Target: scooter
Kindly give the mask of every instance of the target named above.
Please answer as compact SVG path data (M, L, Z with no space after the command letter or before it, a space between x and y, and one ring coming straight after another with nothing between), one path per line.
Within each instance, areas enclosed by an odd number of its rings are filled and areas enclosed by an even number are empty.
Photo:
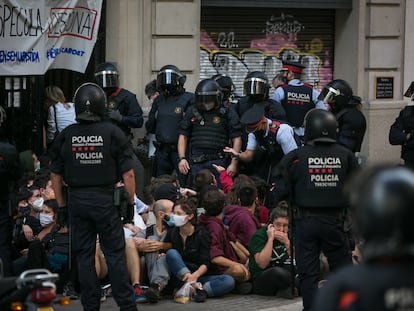
M0 310L9 311L54 311L53 307L56 297L56 287L55 283L58 278L58 274L52 273L46 269L33 269L29 270L26 270L17 277L12 277L0 278ZM62 304L67 304L70 302L59 302Z

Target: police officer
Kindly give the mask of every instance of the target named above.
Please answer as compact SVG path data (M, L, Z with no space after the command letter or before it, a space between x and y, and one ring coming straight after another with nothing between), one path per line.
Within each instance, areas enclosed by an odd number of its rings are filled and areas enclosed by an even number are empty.
M338 123L338 127L337 142L351 150L353 152L360 152L362 143L366 130L366 121L365 117L361 111L361 98L353 95L352 89L348 83L345 80L337 79L328 83L323 89L320 94L319 99L323 101L329 107L330 111L334 113Z
M121 128L132 144L133 134L131 128L141 128L143 124L143 112L141 107L139 104L135 94L119 86L119 73L117 68L113 63L106 62L97 66L94 74L98 85L104 90L107 96L107 116L109 120ZM141 198L143 194L144 180L144 168L141 162L135 156L134 163L134 169L136 190L136 194Z
M349 191L354 212L355 225L357 230L365 241L363 252L363 261L361 265L350 266L339 271L331 277L317 295L315 302L314 310L330 311L335 310L414 310L414 229L412 222L414 215L414 173L405 167L387 166L376 166L362 172L353 179Z
M189 106L194 105L195 101L194 94L185 91L184 85L187 77L174 65L165 65L160 70L157 76L157 88L161 94L154 100L145 125L148 134L155 133L157 142L156 159L156 176L167 174L172 174L174 170L178 173L179 182L184 182L183 177L180 173L177 166L178 153L177 152L178 132L179 124L183 117Z
M287 83L277 88L272 97L276 102L281 103L286 113L286 120L294 129L296 134L303 138L304 132L303 123L305 115L310 109L315 108L326 109L324 104L322 101L318 100L319 92L312 87L314 86L302 82L300 77L305 66L299 62L293 61L283 61L282 67L282 71L286 77Z
M17 182L23 173L20 165L18 152L14 146L8 142L5 129L6 113L4 109L0 105L0 256L3 266L4 276L11 276L11 252L12 230L12 225L10 195L17 192Z
M283 155L297 148L298 143L295 139L294 131L289 125L279 120L272 120L266 117L266 104L258 103L244 113L240 121L245 126L245 130L248 134L247 146L243 152L239 153L234 148L226 147L223 152L229 153L234 157L243 162L249 162L254 160L257 153L261 153L262 156L255 158L261 160L255 162L254 169L254 174L269 182L271 168L279 162Z
M391 126L389 132L389 141L391 145L401 145L401 157L404 161L404 163L408 168L414 169L414 80L403 96L412 98L409 104L400 111L399 115Z
M79 87L75 93L74 98L77 124L73 124L60 133L53 147L53 157L50 167L53 186L60 209L66 209L62 191L63 180L68 186L68 198L67 205L70 212L70 219L73 241L73 248L76 253L82 294L81 301L85 310L100 310L100 288L94 265L94 259L97 234L110 271L109 276L114 297L121 310L137 310L126 267L125 254L125 243L120 214L114 203L114 184L122 178L128 195L129 208L133 208L135 184L133 168L133 151L125 134L117 126L105 120L106 98L104 91L97 85L92 83L85 83ZM129 222L130 218L123 221Z
M231 140L234 151L239 152L241 145L241 133L239 119L227 108L222 106L222 96L220 86L212 79L204 79L198 83L195 93L196 97L196 106L189 109L180 125L178 144L179 168L180 172L184 175L188 175L191 166L191 175L194 176L202 169L211 169L216 176L216 180L220 180L216 170L212 168L212 164L227 167L228 173L232 176L237 173L237 157L232 157L229 165L228 158L222 150L228 145ZM186 155L188 150L188 159Z
M319 109L312 109L305 116L305 146L291 152L284 157L273 172L274 183L274 191L278 196L279 200L290 198L290 206L294 212L293 226L294 234L296 258L304 310L310 310L318 286L320 267L319 256L322 251L327 258L331 272L343 265L351 263L351 254L347 237L343 230L343 214L349 203L343 192L343 187L350 175L357 167L357 162L353 153L348 149L336 143L337 123L334 115L330 111Z

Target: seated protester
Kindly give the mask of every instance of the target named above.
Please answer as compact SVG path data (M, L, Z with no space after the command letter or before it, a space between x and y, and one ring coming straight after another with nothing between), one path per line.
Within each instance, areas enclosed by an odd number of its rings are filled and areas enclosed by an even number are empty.
M209 185L217 186L217 181L214 174L208 169L201 169L194 177L194 179L193 184L195 188L195 191L200 192L203 187ZM218 165L212 164L213 167L216 167ZM222 170L225 170L224 166Z
M28 252L27 261L29 269L44 268L56 273L59 273L59 279L57 283L57 291L61 293L63 291L69 292L68 286L70 286L71 295L67 295L72 299L77 299L78 297L71 282L73 270L69 269L69 232L67 227L58 225L57 223L58 207L56 199L44 201L42 210L39 215L39 218L42 225L43 229L38 236L40 238L31 242L28 248Z
M293 298L292 291L291 255L290 241L288 237L288 217L287 210L279 206L271 211L267 226L257 230L250 240L249 251L250 251L249 268L252 275L253 285L253 294L266 295L272 296L278 294L283 297Z
M160 300L161 293L167 285L170 278L168 268L165 259L165 253L172 244L163 243L168 230L174 226L174 220L171 216L174 203L171 201L166 199L162 199L155 202L153 210L156 220L155 224L147 227L146 232L145 239L140 239L138 246L139 251L144 257L150 286L146 292L145 290L145 295L149 302L156 303Z
M205 214L200 215L198 223L206 228L210 236L210 258L211 265L210 270L229 275L233 277L238 282L247 282L250 278L250 274L246 265L248 257L248 251L241 243L237 241L235 237L224 224L222 218L223 210L225 203L225 196L217 187L211 186L206 186L201 190L200 197L200 207L205 208Z
M229 205L224 208L223 222L228 226L230 231L234 234L237 240L247 248L251 237L255 232L255 231L261 227L259 221L254 215L254 211L256 207L255 201L257 196L257 189L250 179L248 179L242 182L233 183L234 194L237 198L237 203L233 205Z
M175 202L173 209L173 216L175 228L167 232L164 242L171 244L171 248L166 253L166 261L172 277L172 280L178 289L186 282L192 282L196 285L194 298L196 302L201 302L205 301L207 297L215 297L224 295L231 292L234 288L234 279L228 275L212 275L207 272L210 266L210 258L209 254L210 244L210 238L208 233L204 227L196 224L197 218L196 208L190 199L181 199Z

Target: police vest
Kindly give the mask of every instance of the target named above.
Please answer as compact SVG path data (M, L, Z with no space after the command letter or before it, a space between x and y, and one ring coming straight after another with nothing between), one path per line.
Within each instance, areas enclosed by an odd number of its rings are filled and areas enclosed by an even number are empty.
M263 151L267 153L267 157L275 157L275 155L278 155L277 159L281 157L279 156L284 154L283 153L280 146L276 141L277 133L279 129L281 123L282 122L273 120L269 126L269 130L267 136L263 137L262 133L254 133L256 138L256 140L259 146L259 150Z
M351 151L337 144L323 144L314 146L305 146L295 150L296 158L294 165L296 167L293 174L296 179L293 186L293 201L297 207L306 208L345 208L348 203L342 191L344 184L346 181L349 170L352 165L349 160L353 158Z
M177 144L178 138L178 134L179 124L183 118L185 112L189 106L193 103L194 99L194 94L186 92L177 96L171 96L167 97L163 95L159 95L156 100L157 102L156 131L155 129L156 138L159 143L168 144Z
M218 110L213 110L208 112L200 113L195 107L193 110L194 117L191 119L192 129L190 140L191 149L205 149L216 150L221 152L224 147L228 145L229 137L228 122L227 118L228 116L227 109L223 107Z
M69 187L97 187L110 186L115 184L118 178L117 171L117 164L111 153L111 145L112 139L118 139L113 134L113 128L117 127L111 123L105 122L100 123L76 124L68 127L66 131L63 131L64 135L64 140L62 149L64 160L64 178ZM118 133L123 134L121 133L118 128Z
M306 114L310 109L315 108L315 104L312 98L313 89L311 85L305 84L301 86L294 86L286 84L282 86L285 96L281 102L284 109L286 113L286 118L289 124L294 127L299 127L303 126L304 118Z

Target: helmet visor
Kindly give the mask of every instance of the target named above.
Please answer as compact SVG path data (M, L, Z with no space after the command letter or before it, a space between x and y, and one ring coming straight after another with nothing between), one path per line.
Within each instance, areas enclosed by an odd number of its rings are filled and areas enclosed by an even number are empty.
M180 75L175 71L170 69L166 69L159 73L157 77L157 84L160 88L161 87L168 85L174 85L174 86L179 84L179 77Z
M246 95L259 95L264 94L266 93L266 89L267 81L263 79L259 78L251 78L249 79L244 81L244 91Z
M209 91L205 92L197 92L196 95L196 99L197 107L199 107L206 111L208 111L214 108L219 102L219 98L221 98L220 92L218 91Z
M341 94L340 90L335 89L331 87L325 87L321 92L319 96L318 95L318 100L322 100L323 102L327 104L331 102L335 97Z
M119 85L119 76L117 72L115 71L101 71L96 73L95 74L95 78L98 85L103 88L111 88L118 87Z

